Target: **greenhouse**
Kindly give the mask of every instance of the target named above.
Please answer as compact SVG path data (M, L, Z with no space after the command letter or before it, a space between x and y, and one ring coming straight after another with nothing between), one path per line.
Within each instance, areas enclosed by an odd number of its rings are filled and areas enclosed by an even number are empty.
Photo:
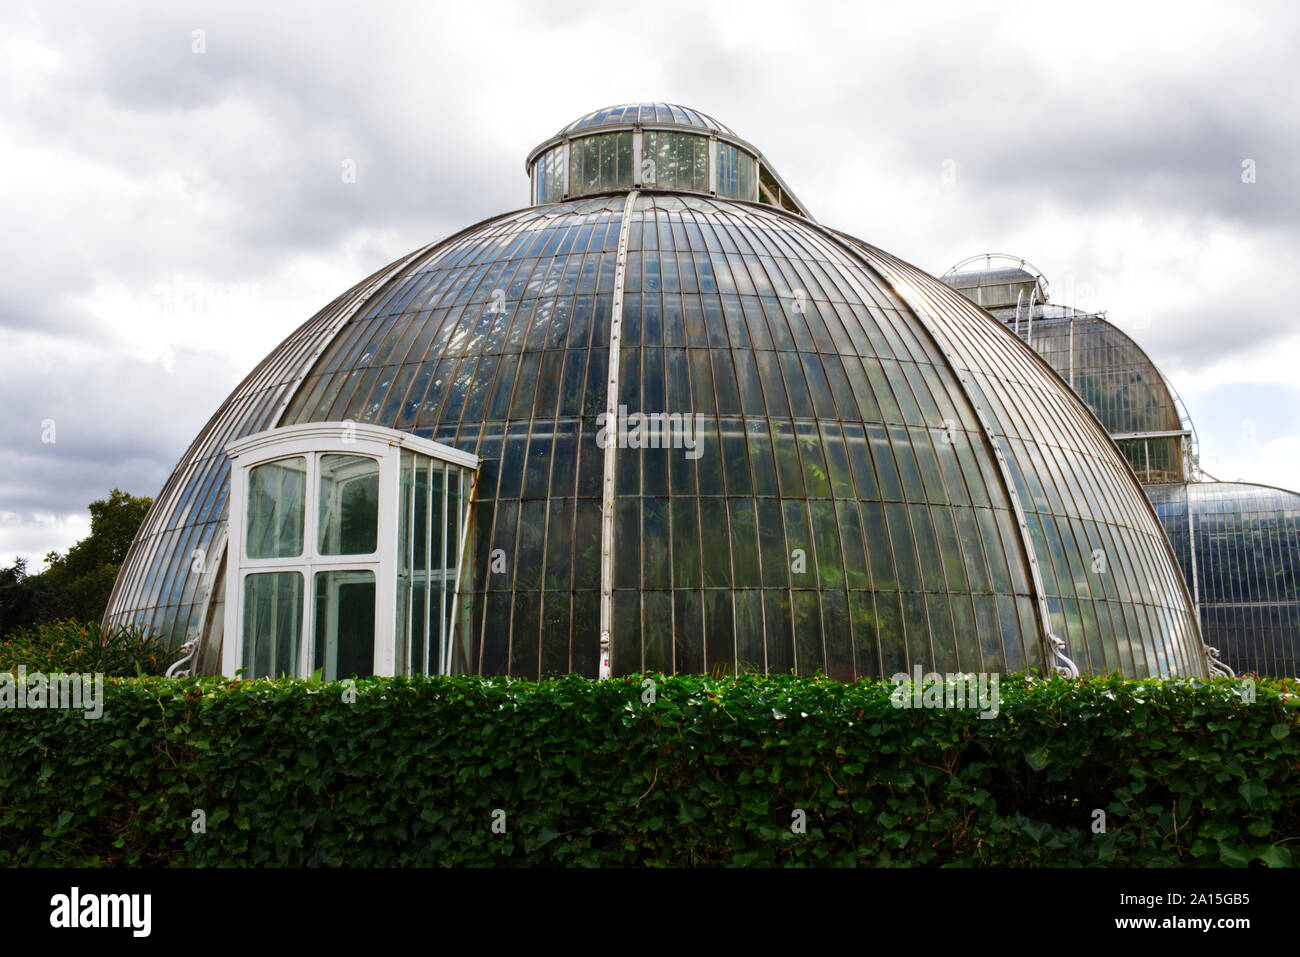
M793 672L850 680L922 668L946 672L1060 671L1207 675L1214 664L1201 641L1193 600L1152 506L1102 425L1050 366L1009 329L931 275L813 219L759 150L710 117L681 107L646 102L596 111L544 141L527 158L532 206L493 217L407 255L349 289L291 334L233 392L182 457L137 535L114 589L106 621L146 625L187 650L186 669L234 676L471 673L496 675Z
M1089 313L1050 302L1047 279L1025 259L990 253L966 258L944 274L943 281L992 313L1044 358L1084 401L1111 434L1151 500L1170 539L1198 613L1204 640L1233 671L1293 677L1300 673L1300 495L1285 490L1241 482L1219 482L1199 468L1195 430L1175 390L1141 347L1100 313Z

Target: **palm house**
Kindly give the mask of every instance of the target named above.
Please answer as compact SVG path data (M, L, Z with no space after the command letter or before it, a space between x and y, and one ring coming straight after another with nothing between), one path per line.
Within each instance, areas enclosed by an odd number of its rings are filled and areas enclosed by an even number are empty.
M1115 441L1152 502L1169 537L1198 614L1205 643L1231 670L1287 677L1300 677L1300 493L1248 483L1219 481L1200 469L1195 429L1176 391L1143 349L1101 313L1089 313L1051 302L1046 277L1027 260L990 252L963 260L943 275L943 281L997 317L1050 364L1090 408Z
M233 676L476 673L495 675L792 672L849 680L922 668L944 672L1056 671L1207 675L1212 667L1176 556L1120 447L1050 365L1005 325L930 274L815 220L756 147L705 114L670 104L640 103L599 110L561 129L527 157L531 206L492 217L406 255L350 288L286 338L225 401L182 457L138 533L116 583L105 621L146 625L187 650L186 669Z

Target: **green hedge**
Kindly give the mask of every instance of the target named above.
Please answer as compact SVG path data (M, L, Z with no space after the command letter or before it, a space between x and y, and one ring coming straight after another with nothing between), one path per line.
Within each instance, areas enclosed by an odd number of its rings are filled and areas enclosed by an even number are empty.
M1253 687L1233 681L1002 678L1000 716L985 721L968 709L895 709L888 682L845 683L792 676L719 679L655 676L653 704L640 676L599 683L572 676L536 682L470 678L368 679L356 683L353 702L345 685L294 681L108 679L102 720L67 711L0 710L0 865L476 865L509 864L655 865L1247 865L1287 866L1300 857L1300 683L1266 678ZM1106 831L1094 834L1095 809L1105 810ZM196 808L205 814L206 833L195 833ZM791 827L802 809L807 833Z

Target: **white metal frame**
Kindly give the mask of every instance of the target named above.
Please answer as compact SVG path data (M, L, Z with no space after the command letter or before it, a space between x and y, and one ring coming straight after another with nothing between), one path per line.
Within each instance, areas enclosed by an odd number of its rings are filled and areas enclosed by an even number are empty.
M616 256L616 267L608 353L610 357L607 391L606 428L614 432L613 436L608 431L604 450L602 500L600 627L600 647L597 678L604 680L612 677L612 595L614 579L614 521L616 466L616 454L621 423L616 413L620 395L619 378L621 347L621 326L630 224L639 192L635 190L629 193L624 207Z
M460 612L461 590L459 586L468 551L470 513L475 483L453 463L440 459L432 459L442 464L440 506L437 511L441 548L435 569L433 553L426 553L426 577L422 610L425 629L422 658L426 672L435 650L430 644L429 625L436 611L439 631L436 659L439 673L450 674L453 647L452 634L442 623L449 621L455 623ZM409 606L406 618L406 632L395 636L403 650L403 672L411 673L411 655L414 644L414 606ZM448 489L453 473L458 478L457 497L460 513L457 517L458 541L451 543L446 531L450 514ZM405 587L409 588L414 599L416 536L413 527L405 548ZM425 541L431 543L435 518L433 482L426 488ZM405 503L413 520L417 513L415 468L418 462L412 461L409 494ZM433 609L432 594L435 580L440 584L438 608Z
M476 472L479 464L478 456L406 433L377 426L344 422L304 424L266 431L234 441L225 447L231 458L231 473L224 640L222 654L222 673L231 678L242 665L245 579L250 573L297 572L304 575L298 677L308 677L314 641L314 576L321 571L371 571L376 578L374 664L375 675L392 675L395 671L399 558L398 553L401 486L401 453L404 448L435 460ZM319 490L320 457L334 454L355 455L375 459L379 465L379 486L377 548L371 555L323 555L318 552ZM256 559L247 557L245 529L249 470L257 466L290 457L305 457L307 464L302 553L295 557ZM461 527L462 541L457 543L463 557L469 527L466 520ZM462 481L466 518L471 492Z

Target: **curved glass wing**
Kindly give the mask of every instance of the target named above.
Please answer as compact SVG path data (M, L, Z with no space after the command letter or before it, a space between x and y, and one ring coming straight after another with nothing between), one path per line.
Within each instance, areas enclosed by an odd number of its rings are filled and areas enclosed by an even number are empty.
M1146 490L1167 532L1185 576L1197 599L1204 641L1220 652L1220 658L1236 672L1300 678L1300 493L1245 483L1212 482L1153 486Z

